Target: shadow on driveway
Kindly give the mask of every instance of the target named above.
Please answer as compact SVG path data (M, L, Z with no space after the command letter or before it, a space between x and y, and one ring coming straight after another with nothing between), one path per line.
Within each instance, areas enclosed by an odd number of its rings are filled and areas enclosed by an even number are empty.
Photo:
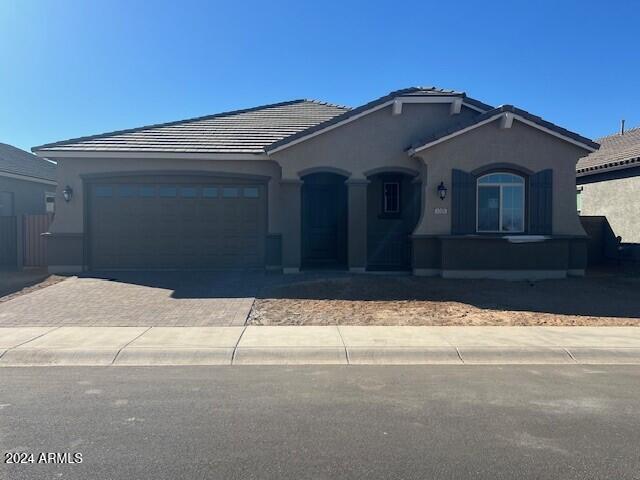
M344 272L307 272L296 275L268 274L261 272L108 272L82 276L172 290L171 297L177 299L200 298L239 298L254 297L260 300L294 300L361 302L425 302L429 304L459 303L485 310L530 312L591 317L640 318L640 276L623 274L615 270L595 272L586 277L531 282L491 280L452 280L404 275L351 274Z

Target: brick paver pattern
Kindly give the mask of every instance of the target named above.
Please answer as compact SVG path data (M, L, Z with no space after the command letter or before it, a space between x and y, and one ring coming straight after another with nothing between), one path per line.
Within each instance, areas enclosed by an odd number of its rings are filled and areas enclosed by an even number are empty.
M52 286L24 295L0 304L0 327L19 326L230 326L244 325L253 304L256 290L255 280L251 275L237 274L217 274L165 272L117 274L116 278L102 277L72 277Z

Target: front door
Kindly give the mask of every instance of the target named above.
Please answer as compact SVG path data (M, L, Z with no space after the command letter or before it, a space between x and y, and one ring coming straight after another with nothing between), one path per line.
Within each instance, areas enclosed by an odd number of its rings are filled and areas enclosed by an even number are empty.
M345 268L347 258L347 199L345 177L333 174L314 174L306 178L302 190L302 261L303 267L312 268Z

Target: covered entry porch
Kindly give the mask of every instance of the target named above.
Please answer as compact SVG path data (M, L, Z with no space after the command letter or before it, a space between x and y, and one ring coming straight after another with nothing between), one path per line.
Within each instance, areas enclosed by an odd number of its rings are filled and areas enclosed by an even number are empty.
M296 273L302 270L346 270L356 273L368 271L411 271L411 236L419 220L421 208L421 182L419 172L407 169L378 169L366 172L361 176L355 177L349 172L333 168L326 168L300 172L298 179L283 179L280 186L283 210L282 263L284 273Z

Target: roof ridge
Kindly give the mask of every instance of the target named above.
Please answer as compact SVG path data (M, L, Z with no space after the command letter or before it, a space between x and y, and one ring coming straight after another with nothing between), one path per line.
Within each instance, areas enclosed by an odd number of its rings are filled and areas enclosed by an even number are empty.
M110 131L92 135L77 137L35 146L31 148L32 152L40 149L61 146L70 143L97 139L115 135L137 132L149 129L183 124L198 121L234 115L272 108L300 103L308 101L304 99L296 99L287 101L280 102L242 109L227 111L218 113L184 119L175 121L152 124L126 129Z
M625 137L623 136L627 134L634 131L634 134L636 130L640 130L640 125L638 125L638 126L627 129L624 130L624 135L621 134L619 131L611 134L596 138L598 139L596 140L603 140L608 138L619 137Z
M491 109L493 107L471 98L467 96L465 92L443 89L433 86L428 87L410 87L392 91L380 97L358 106L350 109L325 121L309 127L298 132L283 138L265 147L265 151L270 151L323 129L359 113L367 110L396 97L406 94L423 90L448 95L460 96L468 101L477 105L484 109Z
M310 102L320 105L324 105L332 107L339 108L347 110L351 110L353 108L351 107L346 105L333 103L331 102L320 100L308 98L304 98L306 99L302 99L303 101Z

